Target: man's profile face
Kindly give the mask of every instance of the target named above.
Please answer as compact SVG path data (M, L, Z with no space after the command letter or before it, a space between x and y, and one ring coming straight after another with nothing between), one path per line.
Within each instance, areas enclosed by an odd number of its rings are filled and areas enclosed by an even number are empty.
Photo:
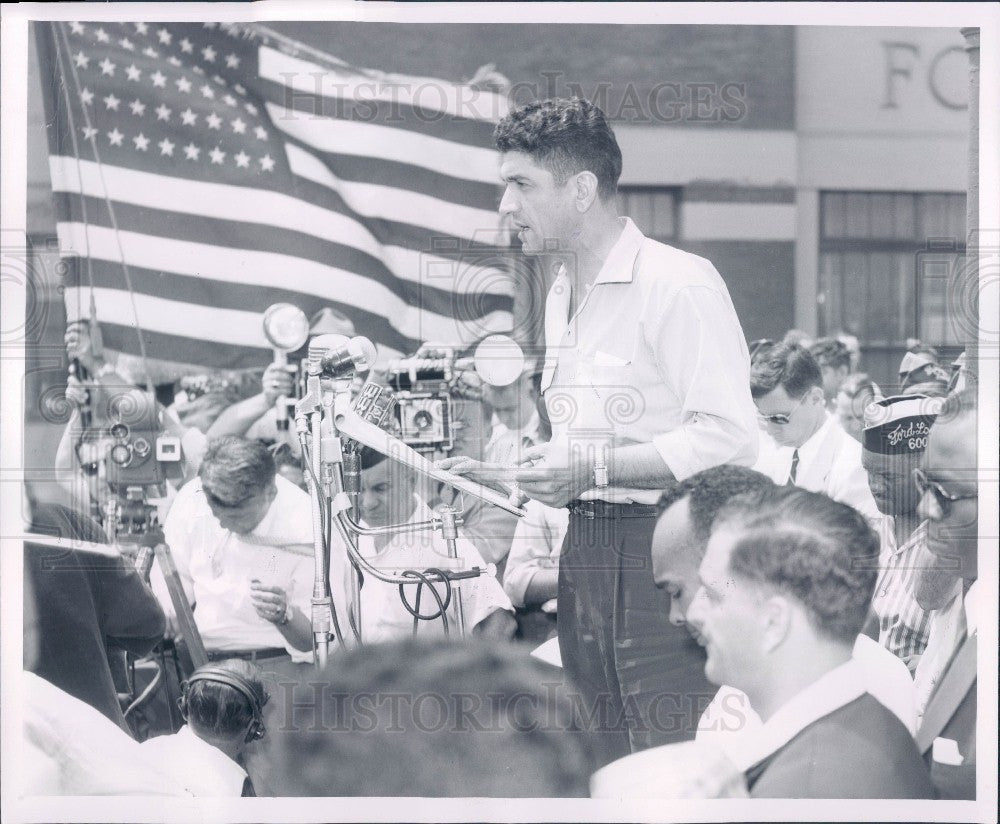
M918 502L918 497L912 477L912 470L920 465L923 453L899 454L884 454L862 449L862 465L868 476L868 484L879 511L886 515L901 516L915 512Z
M206 499L213 514L222 528L239 535L249 534L263 521L277 492L273 480L265 489L235 506L225 506L206 491Z
M702 549L691 522L689 501L687 497L673 503L663 512L657 523L652 542L652 558L655 584L670 595L670 608L669 619L673 625L685 627L702 644L703 640L697 630L687 619L687 612L700 585L698 577L698 562Z
M752 682L761 666L761 635L758 618L760 609L757 594L751 586L729 572L729 561L732 549L741 535L735 530L724 527L713 531L699 569L700 587L689 608L687 618L700 634L707 653L705 673L708 680L717 685L728 685L746 691L747 684Z
M780 446L791 446L797 448L803 445L815 431L817 420L817 404L822 405L824 397L818 387L811 387L799 398L791 398L782 385L778 385L774 390L754 401L761 416L785 415L788 419L788 423L776 423L770 420L765 420L766 431Z
M506 187L499 208L500 216L509 220L526 254L536 254L568 248L568 241L579 217L573 205L573 189L571 179L562 185L558 184L550 171L537 163L527 154L517 151L504 153L501 159L500 176Z
M416 505L414 500L415 480L411 473L407 472L397 461L384 460L374 466L362 470L359 503L362 518L371 527L402 523L408 521Z
M929 487L921 497L918 509L919 514L928 521L927 548L940 559L960 564L956 573L968 580L977 578L978 506L976 479L977 453L976 414L964 414L954 420L938 420L931 429L928 439L924 470L929 481L940 486L948 496L962 496L961 500L951 501L943 500Z
M847 392L841 391L836 394L835 413L843 429L855 440L862 442L864 421L864 408L874 400L874 394L866 390L853 396Z

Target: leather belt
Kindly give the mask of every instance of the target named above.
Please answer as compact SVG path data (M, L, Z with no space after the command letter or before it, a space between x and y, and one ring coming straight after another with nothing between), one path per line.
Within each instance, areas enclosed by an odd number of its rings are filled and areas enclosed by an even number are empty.
M571 514L590 519L601 518L642 518L657 517L659 510L655 504L613 503L599 500L589 501L574 500L567 506Z
M253 662L281 657L291 658L288 652L284 647L280 648L267 648L252 650L213 650L207 651L207 656L209 660L214 662L234 658Z

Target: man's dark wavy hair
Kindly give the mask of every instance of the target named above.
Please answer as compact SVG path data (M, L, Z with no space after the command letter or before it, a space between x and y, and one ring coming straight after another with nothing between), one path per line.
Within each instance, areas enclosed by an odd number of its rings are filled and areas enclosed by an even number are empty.
M852 643L866 622L875 587L880 543L877 535L858 511L823 494L810 492L797 487L775 486L768 489L734 498L719 513L713 525L713 532L721 527L737 529L739 535L730 555L729 568L734 576L786 593L805 607L816 630L830 639Z
M808 350L797 344L779 343L752 364L750 377L752 398L760 398L768 394L780 385L791 399L798 399L813 387L822 386L822 376L819 366L812 354Z
M497 125L494 131L494 140L498 152L523 152L552 173L557 183L563 186L570 176L587 170L597 177L599 197L605 201L615 196L622 169L622 155L614 134L602 110L586 100L575 97L567 99L552 99L528 103L508 113Z

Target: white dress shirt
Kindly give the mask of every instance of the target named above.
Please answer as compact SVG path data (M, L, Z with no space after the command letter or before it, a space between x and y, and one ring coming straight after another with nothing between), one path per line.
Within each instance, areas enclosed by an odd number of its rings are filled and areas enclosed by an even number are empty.
M456 541L457 559L449 558L446 541L437 529L395 534L380 551L376 552L373 539L366 537L359 538L359 551L372 565L389 574L399 574L406 570L421 572L430 568L459 571L479 567L485 570L486 565L473 543L461 537ZM365 644L398 640L412 635L414 618L401 602L398 585L385 583L367 574L360 591L362 639ZM480 576L453 582L453 593L460 590L465 624L467 632L497 609L513 610L511 603L494 575L486 571ZM422 637L443 635L444 629L440 619L419 622L418 634ZM424 615L437 612L437 601L424 585L418 610ZM430 520L433 514L429 507L417 497L417 506L407 523L415 523ZM416 605L417 585L407 585L404 590L411 607ZM457 637L453 607L449 607L448 616L450 636ZM433 586L443 600L446 594L445 585L437 583Z
M251 600L251 581L257 579L262 585L283 587L289 604L310 616L314 573L312 516L309 495L284 478L275 476L277 493L261 523L249 535L240 535L222 528L209 507L199 478L192 481L180 490L164 523L164 534L186 593L194 608L194 618L207 650L245 650L283 647L296 659L312 655L294 650L275 625L258 616ZM335 537L331 563L331 581L342 581L346 554ZM157 564L150 581L166 612L173 614L173 607Z
M864 689L900 720L911 734L915 733L917 725L916 700L913 681L904 663L882 646L865 635L859 635L854 647L852 658ZM753 738L760 734L762 722L744 692L729 686L722 686L700 718L695 740L715 743L736 758L744 745L743 737Z
M554 508L530 499L525 506L525 516L518 521L515 531L504 574L503 587L514 605L518 607L525 607L525 594L534 576L541 570L557 569L564 539L568 529L569 513L566 508Z
M631 220L623 218L623 232L608 255L593 285L577 300L578 307L557 343L547 342L546 363L556 365L543 374L542 388L553 431L553 448L585 449L652 443L678 481L711 466L729 462L750 465L756 459L758 426L749 388L749 356L744 336L724 281L709 261L644 237ZM613 488L600 492L591 489L580 497L655 504L660 491Z
M17 779L13 782L23 796L188 796L192 794L185 789L170 769L99 711L56 687L36 674L24 670L21 682L24 711L22 733L17 759L12 761Z
M220 750L197 736L188 725L184 725L176 734L153 737L139 745L144 755L152 759L173 776L185 793L197 797L241 797L247 774L243 768Z
M868 485L867 473L861 463L862 445L847 434L834 416L826 412L823 424L798 450L799 459L795 485L810 491L824 493L835 500L850 505L862 513L879 532L884 518L879 511ZM783 485L789 478L794 450L791 446L782 446L762 454L754 468L770 477L776 484Z

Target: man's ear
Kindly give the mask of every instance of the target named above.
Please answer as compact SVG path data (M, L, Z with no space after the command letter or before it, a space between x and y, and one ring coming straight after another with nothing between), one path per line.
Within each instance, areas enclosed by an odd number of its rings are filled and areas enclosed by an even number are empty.
M592 172L585 171L577 174L574 181L575 191L575 204L578 212L583 213L589 210L598 197L598 181L596 177Z
M762 630L762 643L764 651L770 653L777 649L789 635L795 616L795 609L789 600L782 595L773 595L764 602L761 612Z

